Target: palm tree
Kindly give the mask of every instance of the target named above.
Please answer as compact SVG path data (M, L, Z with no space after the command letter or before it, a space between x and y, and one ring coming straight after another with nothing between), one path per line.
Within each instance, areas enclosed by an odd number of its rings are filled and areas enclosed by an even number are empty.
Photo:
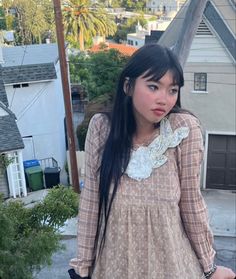
M63 12L64 16L64 23L66 35L72 37L75 42L79 42L80 50L84 51L84 44L90 40L94 36L99 35L103 36L114 35L116 30L116 24L106 12L106 11L100 4L92 2L91 0L65 0Z

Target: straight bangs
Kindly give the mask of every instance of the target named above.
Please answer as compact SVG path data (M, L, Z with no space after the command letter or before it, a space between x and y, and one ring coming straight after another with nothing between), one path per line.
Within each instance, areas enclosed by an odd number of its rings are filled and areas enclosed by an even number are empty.
M143 75L144 78L148 78L148 81L153 81L158 82L168 71L172 74L173 80L173 85L177 85L181 88L184 84L184 80L182 72L180 72L177 68L173 67L169 67L169 65L167 65L161 69L160 68L157 64L157 67L153 67L149 70Z

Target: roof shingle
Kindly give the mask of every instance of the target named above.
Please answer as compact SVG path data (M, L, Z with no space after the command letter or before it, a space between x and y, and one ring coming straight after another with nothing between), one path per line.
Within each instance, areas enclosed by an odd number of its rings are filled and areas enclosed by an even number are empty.
M25 65L19 66L3 67L2 71L2 75L4 83L5 84L10 84L27 82L38 81L56 79L57 77L55 68L54 63L43 63L45 64Z
M23 140L22 139L16 123L14 114L10 114L12 115L1 116L0 119L0 153L9 151L13 150L22 149L24 148Z
M0 102L1 102L6 106L8 106L8 102L6 93L4 84L2 78L2 67L0 64Z

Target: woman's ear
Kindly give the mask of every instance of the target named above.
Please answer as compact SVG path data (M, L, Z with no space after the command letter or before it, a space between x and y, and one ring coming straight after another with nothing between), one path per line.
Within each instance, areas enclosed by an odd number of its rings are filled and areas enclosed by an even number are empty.
M129 90L130 92L130 79L127 77L126 77L123 85L123 89L126 95L129 95L130 94Z

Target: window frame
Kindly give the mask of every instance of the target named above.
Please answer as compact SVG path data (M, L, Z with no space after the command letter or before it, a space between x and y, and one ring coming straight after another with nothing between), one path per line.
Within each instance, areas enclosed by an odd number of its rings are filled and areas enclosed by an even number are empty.
M195 72L194 75L194 91L192 92L196 92L207 93L207 73L203 72Z

